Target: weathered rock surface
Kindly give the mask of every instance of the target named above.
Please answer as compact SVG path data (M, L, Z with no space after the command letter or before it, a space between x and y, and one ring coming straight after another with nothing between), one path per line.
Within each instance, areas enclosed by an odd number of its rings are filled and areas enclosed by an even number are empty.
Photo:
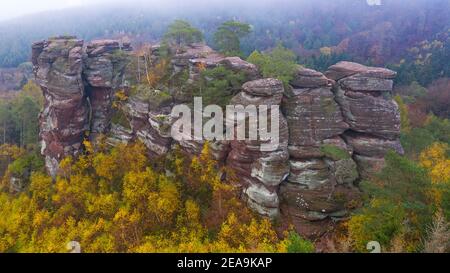
M92 118L91 116L90 132L91 140L95 140L95 137L100 134L105 134L109 132L111 124L111 119L113 112L111 105L117 90L122 84L125 67L128 64L125 52L131 49L127 46L123 48L118 41L112 40L98 40L88 44L86 50L86 55L84 59L84 66L83 75L86 82L86 92L90 102Z
M344 137L347 143L353 148L355 153L359 155L370 157L384 157L389 150L392 150L400 154L404 154L403 148L400 143L399 139L393 140L385 139L374 137L370 135L353 132L349 132L344 135Z
M170 149L172 143L172 139L170 133L171 123L170 119L171 105L166 106L158 105L157 107L151 106L149 97L144 94L139 94L130 98L126 104L124 110L128 117L133 134L143 143L144 143L151 153L158 156L167 154Z
M109 137L107 139L107 143L113 146L115 146L119 144L126 144L130 143L133 139L134 138L133 131L120 125L115 124L111 124L111 129L109 133Z
M384 157L389 150L404 153L399 140L400 128L400 117L397 104L391 99L392 86L396 73L388 69L369 67L354 63L342 62L330 67L325 74L309 69L298 67L288 89L281 81L274 79L262 79L257 67L237 57L225 57L203 44L195 44L182 49L172 49L173 58L171 63L174 74L187 72L186 85L191 84L198 80L202 70L224 66L234 71L244 73L248 80L231 100L230 105L280 107L279 126L279 143L271 150L264 150L268 143L260 139L252 140L227 140L210 142L212 153L219 163L226 166L239 180L242 196L251 208L260 214L272 218L281 217L283 222L292 223L301 234L308 237L317 237L328 231L335 222L345 219L360 202L360 193L356 182L382 169L384 165ZM52 175L56 174L59 161L66 155L76 156L81 150L85 132L89 131L92 135L108 133L107 142L113 145L130 142L138 139L144 143L152 155L164 156L177 145L189 156L199 155L206 141L198 140L173 141L170 130L174 121L170 114L173 107L178 104L191 102L192 98L181 90L163 92L145 88L133 93L122 106L124 117L121 124L111 124L112 108L111 104L115 91L121 87L126 59L123 54L130 50L129 45L122 45L115 41L106 40L89 43L84 50L82 41L72 37L61 37L33 44L33 61L36 78L44 93L46 99L45 108L41 115L42 151L46 158L47 168ZM247 130L250 117L236 116L246 122ZM269 127L274 122L269 111ZM151 58L158 59L158 48ZM226 116L226 121L230 121L234 116Z
M36 43L33 46L33 62L36 81L42 88L45 98L45 104L40 116L40 136L42 140L42 154L44 155L47 169L52 176L56 175L59 161L66 156L76 156L81 150L81 146L84 136L85 131L89 129L88 122L88 107L82 77L82 73L83 65L82 61L83 41L72 37L59 37L49 40Z
M279 121L279 145L271 151L263 151L262 146L267 142L260 140L235 140L231 141L231 151L227 159L227 164L241 180L244 194L250 207L262 214L271 217L276 217L279 213L279 200L277 192L279 186L286 178L289 173L288 154L288 129L286 120L280 112ZM284 89L281 81L273 79L262 79L249 82L243 85L243 91L231 100L231 105L241 105L245 107L249 105L261 106L266 104L270 110L271 105L280 105ZM268 124L272 122L270 112Z
M59 161L67 156L76 156L80 153L85 135L90 130L94 133L105 133L110 124L111 100L111 91L115 83L120 83L120 69L115 70L105 57L118 43L110 41L97 41L88 46L85 52L83 41L69 36L64 36L34 43L32 49L32 59L36 81L43 91L45 98L45 104L40 116L40 136L42 140L42 153L45 157L47 170L54 177L57 172ZM89 113L92 112L92 124L90 124ZM83 78L87 78L87 84L83 83Z
M361 92L355 92L342 89L342 86L338 86L336 90L336 101L340 104L344 117L345 121L349 124L351 129L357 132L366 133L383 138L395 140L400 136L400 114L398 110L398 106L395 101L390 98L388 93L385 98L382 93L381 95L376 97L372 95Z
M309 89L293 89L291 94L288 93L283 100L283 110L288 121L290 133L289 146L312 146L316 143L321 141L341 134L350 127L345 123L340 108L336 102L330 87L317 87Z
M366 177L382 168L384 164L384 157L388 150L393 150L399 153L404 153L399 140L400 132L400 114L397 103L392 98L393 79L396 77L396 72L383 68L378 68L368 67L358 64L346 62L341 62L329 68L325 74L337 81L333 89L336 99L342 110L345 122L349 124L350 130L345 133L344 137L349 145L353 147L355 153L354 158L358 164L358 168L362 177Z
M220 59L221 55L217 53L212 49L208 46L203 43L192 44L187 46L183 48L176 48L171 50L173 55L172 62L173 67L175 68L175 72L179 72L183 69L188 68L191 61L200 58L204 59L208 59L212 61L216 59Z
M359 177L356 164L351 157L353 150L344 140L341 136L349 129L349 125L345 121L339 106L332 91L332 81L319 72L310 69L298 68L295 77L291 82L292 90L286 92L283 99L282 108L288 121L289 129L289 155L290 173L285 182L281 184L279 193L281 201L281 214L296 226L297 230L306 236L311 237L319 236L327 230L329 223L348 215L347 203L358 201L359 195L358 190L353 184ZM324 150L325 145L341 152L341 157L335 158Z
M315 88L324 86L328 86L330 84L330 80L323 74L314 70L301 67L300 67L296 69L296 70L294 78L291 80L290 84L295 88Z
M328 68L328 70L325 74L327 78L337 81L350 76L358 75L363 77L383 79L394 79L396 76L396 72L387 69L375 67L369 67L356 63L343 61L336 64Z

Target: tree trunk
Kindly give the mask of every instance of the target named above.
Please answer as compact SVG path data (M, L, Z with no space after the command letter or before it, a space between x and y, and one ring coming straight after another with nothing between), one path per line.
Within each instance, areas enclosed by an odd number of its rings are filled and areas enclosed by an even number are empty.
M6 142L6 120L4 120L3 123L3 144L7 143Z

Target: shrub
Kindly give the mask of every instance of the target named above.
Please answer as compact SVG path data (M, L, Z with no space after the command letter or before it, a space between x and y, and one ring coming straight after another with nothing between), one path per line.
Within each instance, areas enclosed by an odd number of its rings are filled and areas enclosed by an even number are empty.
M302 238L300 235L295 232L291 231L288 236L287 241L286 248L288 253L313 253L315 250L314 244L311 242Z

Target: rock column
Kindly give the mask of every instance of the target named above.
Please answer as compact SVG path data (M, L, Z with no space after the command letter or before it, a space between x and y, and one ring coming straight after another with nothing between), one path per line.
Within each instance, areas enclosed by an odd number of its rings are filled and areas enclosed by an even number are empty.
M356 165L351 157L352 151L341 136L350 127L345 121L340 108L334 97L332 90L332 82L320 72L303 68L298 68L295 77L291 82L292 90L287 91L283 101L283 107L289 126L289 136L290 172L286 182L282 183L280 191L282 202L281 210L283 215L296 226L300 233L309 237L319 236L324 233L333 219L338 219L346 215L351 201L358 198L358 192L353 183L357 180L358 176Z
M118 41L110 40L99 40L91 42L87 45L84 66L83 75L86 81L86 92L89 98L91 109L90 134L90 139L93 140L100 134L107 134L111 128L111 119L113 112L112 103L116 92L123 84L123 77L128 58L125 52L131 50L128 44L121 46Z
M342 62L330 67L326 74L330 78L336 81L334 89L336 100L341 107L345 121L349 124L350 128L344 135L345 140L354 150L354 158L358 165L360 173L363 177L367 177L375 172L381 170L384 165L384 157L390 149L402 154L403 150L399 139L400 135L400 114L397 103L392 99L393 80L396 76L396 72L383 68L367 67L359 64L347 62Z
M59 162L66 156L75 156L80 153L85 132L89 129L88 118L88 106L82 78L82 74L83 64L82 60L83 54L83 41L79 40L74 37L57 37L51 39L33 44L33 54L32 58L36 80L41 87L45 98L45 104L40 116L40 135L42 142L42 153L45 157L46 167L50 175L55 177L58 169Z
M265 142L260 140L235 140L231 141L231 151L227 160L227 166L233 170L235 175L240 179L243 193L243 198L247 200L249 206L262 215L273 218L279 216L279 201L278 192L279 186L289 173L288 154L287 146L288 142L288 129L286 120L282 113L280 113L279 120L279 145L272 151L263 151L262 146ZM280 105L284 91L283 83L275 79L263 79L248 82L243 85L243 91L236 96L231 101L231 105L241 105L245 107L249 105L253 105L257 106L266 105L270 110L272 105ZM269 112L268 117L268 123L271 124L271 116Z

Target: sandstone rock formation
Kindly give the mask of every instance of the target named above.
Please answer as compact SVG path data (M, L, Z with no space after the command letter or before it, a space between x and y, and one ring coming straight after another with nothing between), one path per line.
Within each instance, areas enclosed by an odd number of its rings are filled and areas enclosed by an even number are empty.
M126 63L126 56L124 52L130 50L130 46L126 45L122 48L118 41L110 40L94 41L88 44L86 50L86 55L84 59L84 63L83 76L86 82L86 93L90 103L91 109L91 117L90 132L91 140L94 140L97 135L108 133L110 129L112 112L113 110L111 106L115 93L122 84L123 74L125 70Z
M118 43L110 41L99 41L91 43L85 50L83 41L72 37L65 36L52 38L48 40L35 43L32 48L32 59L36 81L43 91L45 98L45 105L40 117L40 136L42 140L42 153L45 157L46 166L50 175L55 176L57 172L59 161L66 156L75 156L80 153L85 135L91 129L93 133L105 133L109 128L112 90L120 84L123 67L112 60L113 53L120 50Z
M152 91L152 94L146 94L142 92L137 95L130 98L125 106L125 111L130 121L131 128L134 135L145 144L151 154L160 156L168 153L172 144L172 140L170 132L171 124L170 115L172 106L171 99L161 101L159 104L155 104L155 96L158 96L158 91Z
M355 150L354 158L358 164L362 176L365 177L369 174L382 168L386 152L391 149L399 153L404 153L399 140L400 132L400 114L398 110L398 106L392 98L393 79L395 78L397 72L382 68L367 67L359 64L345 62L341 62L330 67L326 74L330 78L336 81L333 91L334 91L336 99L342 110L345 122L350 125L350 130L344 134L344 138Z
M278 187L287 176L289 174L288 153L287 147L288 143L288 128L286 120L282 114L279 118L279 144L277 148L272 151L264 152L261 146L265 142L260 140L235 140L231 141L231 151L227 159L227 164L235 173L240 178L244 194L250 207L254 209L259 213L271 217L276 217L279 213L279 206ZM243 91L231 100L231 105L241 105L245 107L249 105L256 105L254 106L267 105L269 108L273 105L280 105L284 91L283 83L275 79L262 79L245 83L243 87ZM270 113L268 123L272 122Z
M356 163L351 158L352 148L347 145L341 135L350 127L344 120L341 110L334 97L332 90L332 82L321 73L309 69L299 68L294 78L291 82L292 90L285 95L282 106L288 120L289 132L290 174L280 188L280 195L282 199L282 213L288 217L298 228L301 233L310 236L319 235L328 227L324 222L346 216L348 203L358 198L358 192L353 184L358 178ZM333 151L338 152L339 156L334 156Z
M88 121L89 113L82 76L83 64L83 41L79 40L74 37L57 37L46 41L38 42L33 45L33 52L32 59L37 83L41 86L45 97L45 105L40 117L40 136L42 140L42 153L45 157L46 167L51 175L55 177L58 167L59 161L66 156L72 155L76 156L80 151L85 132L89 127Z
M330 67L326 74L299 66L289 86L276 79L262 79L257 67L237 57L225 57L203 44L194 44L182 49L172 49L171 70L173 74L187 73L184 86L189 86L200 79L201 70L224 66L234 71L243 72L248 80L231 100L231 105L279 106L281 110L279 118L279 145L271 151L264 151L261 147L268 143L262 140L224 140L211 142L211 149L215 158L239 179L242 197L259 214L273 218L281 217L282 222L294 224L298 232L308 237L317 237L327 231L334 222L344 219L360 200L360 193L356 183L384 166L384 157L389 150L404 152L399 141L400 127L400 117L398 107L391 97L393 82L396 73L388 69L368 67L356 63L342 62ZM111 105L115 91L121 87L126 60L125 56L130 47L110 40L91 42L85 48L82 41L72 37L60 37L33 44L33 61L36 78L44 93L46 99L45 108L41 115L42 152L46 159L47 168L51 175L56 175L58 163L64 156L77 155L81 150L86 130L93 136L109 133L107 141L111 144L126 143L138 139L144 143L153 156L165 156L177 145L187 154L192 156L200 153L205 142L200 140L174 141L170 133L173 120L170 114L173 107L179 104L192 103L192 94L184 94L183 88L169 86L165 91L154 90L150 88L138 89L122 104L126 124L112 124L111 117L114 112ZM156 60L160 57L156 46L150 59Z

